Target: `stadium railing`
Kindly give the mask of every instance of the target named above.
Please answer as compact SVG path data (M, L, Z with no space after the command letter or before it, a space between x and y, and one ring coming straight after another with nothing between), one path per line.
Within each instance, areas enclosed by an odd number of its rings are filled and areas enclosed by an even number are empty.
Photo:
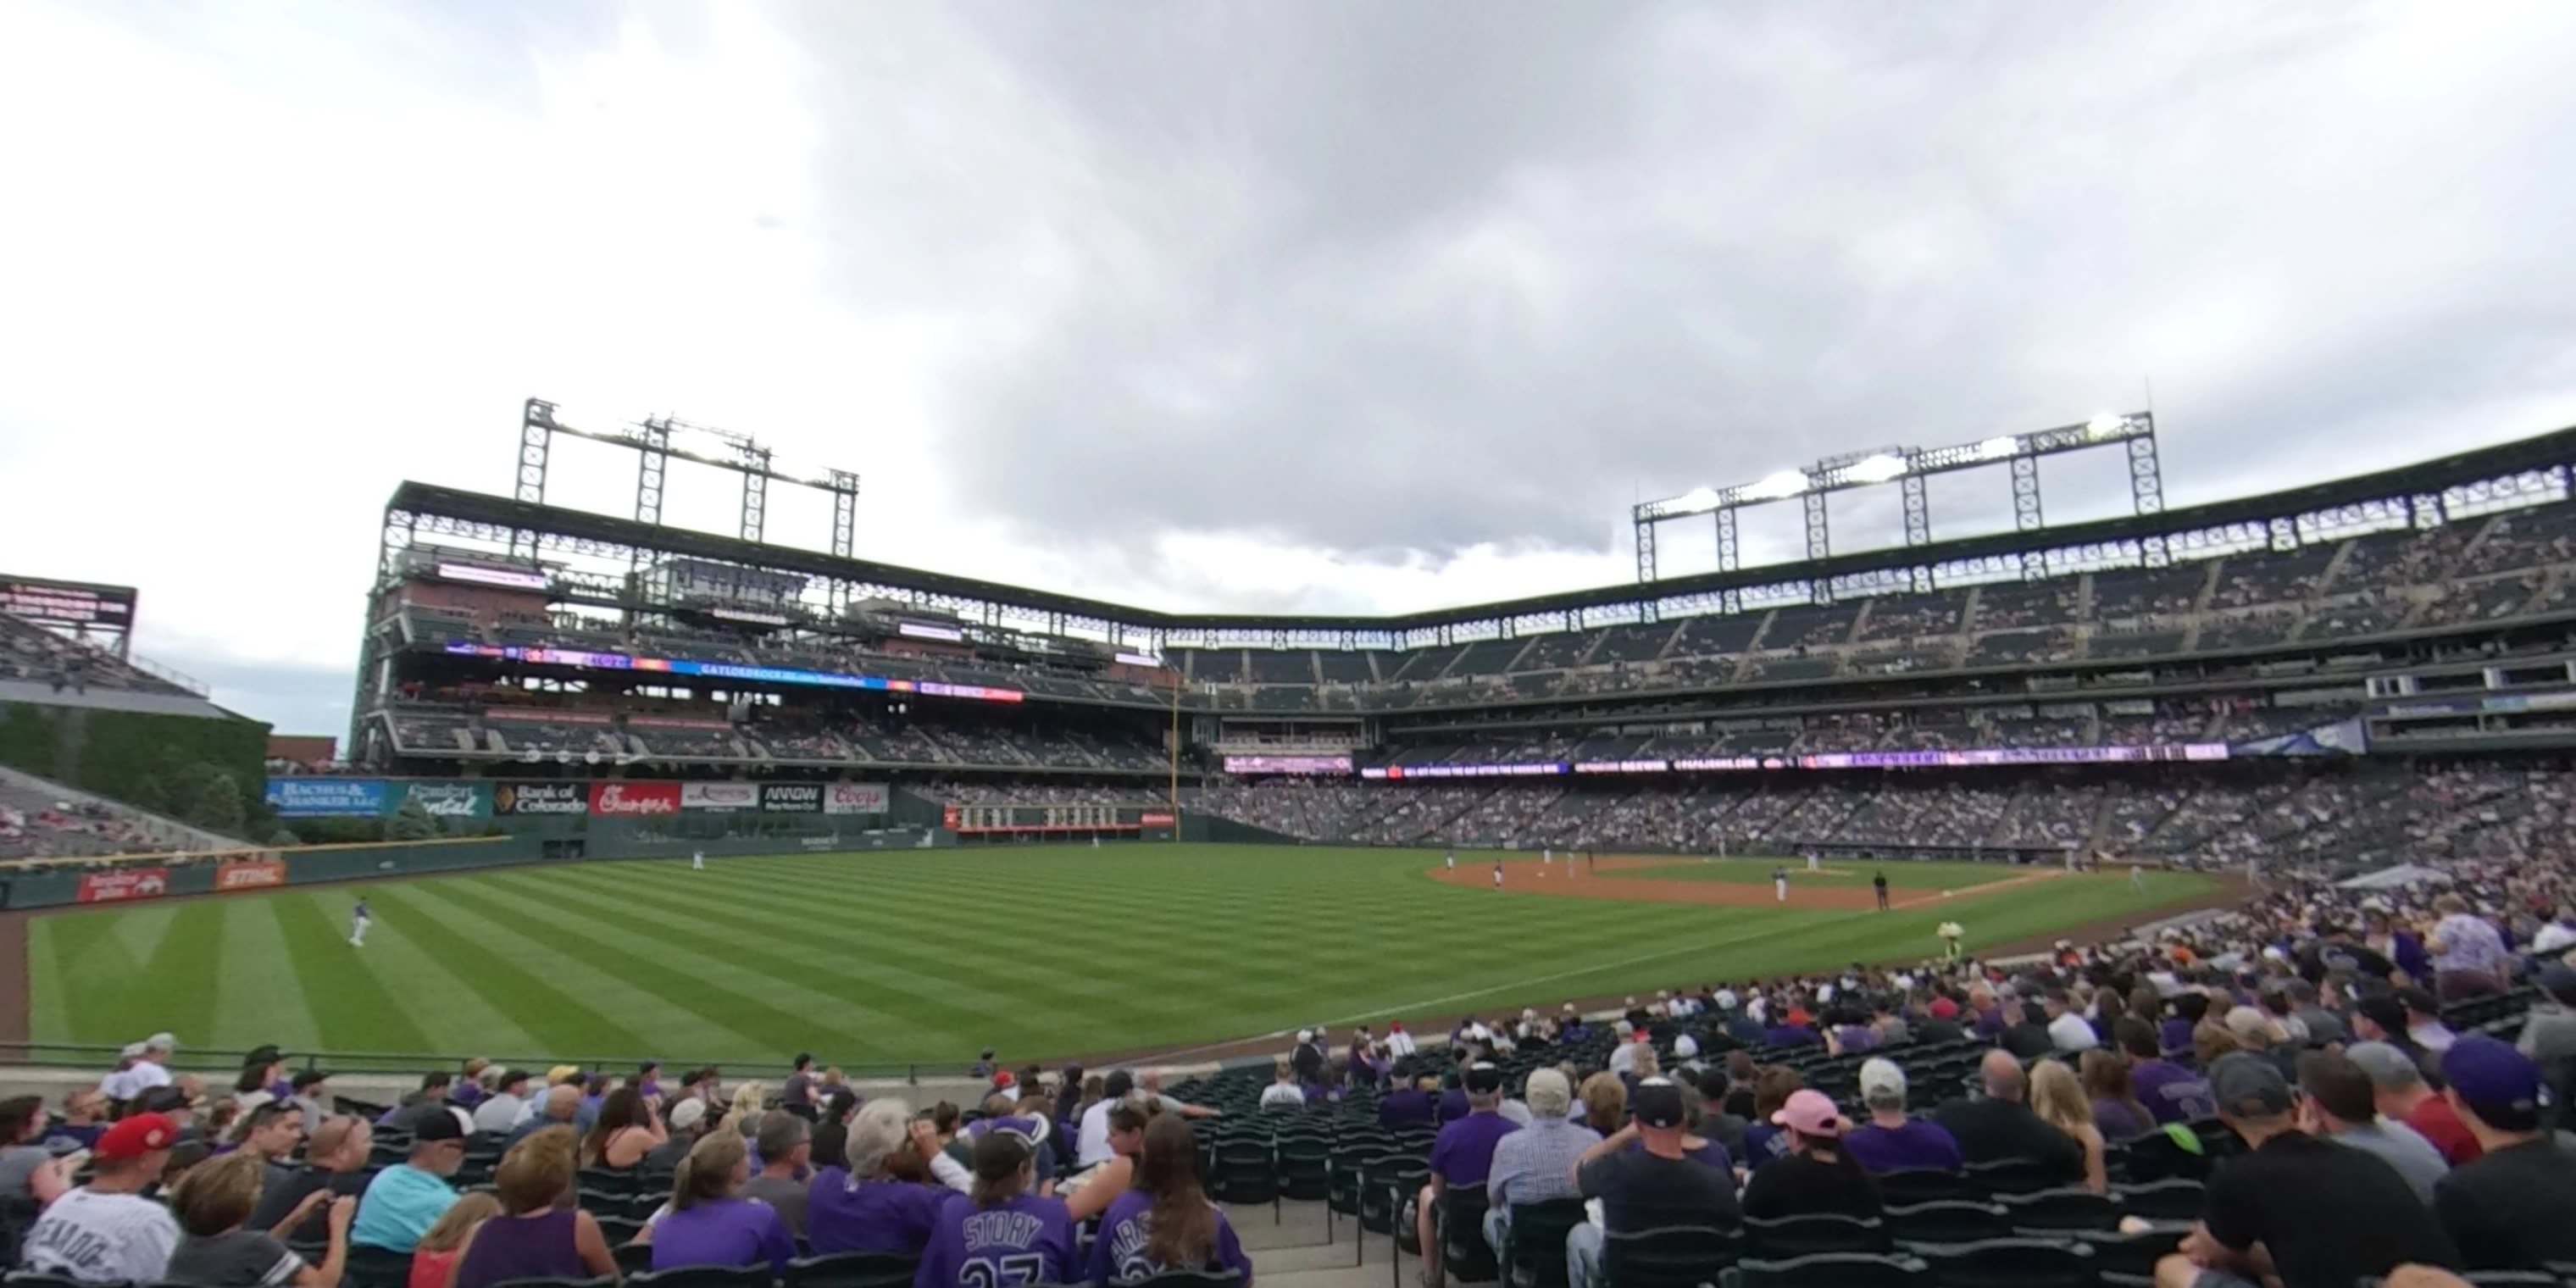
M659 1064L670 1081L686 1070L713 1065L739 1080L747 1071L786 1066L787 1058L688 1059L476 1053L497 1067L542 1071L568 1065L589 1072L631 1075L647 1063ZM293 1052L288 1059L295 1068L324 1070L333 1075L414 1077L432 1070L459 1070L469 1057L443 1053L317 1050ZM121 1056L122 1044L0 1041L0 1065L89 1069L113 1069ZM973 1062L971 1054L946 1060L890 1061L835 1065L851 1080L898 1081L917 1086L924 1078L962 1078ZM183 1045L168 1065L174 1072L228 1076L242 1069L250 1050L194 1047Z

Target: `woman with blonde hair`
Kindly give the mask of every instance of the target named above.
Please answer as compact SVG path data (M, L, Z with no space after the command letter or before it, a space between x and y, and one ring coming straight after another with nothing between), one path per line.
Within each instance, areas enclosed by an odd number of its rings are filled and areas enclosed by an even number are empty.
M448 1288L465 1243L482 1223L501 1214L500 1201L490 1192L474 1191L462 1195L423 1236L416 1249L405 1288Z
M192 1169L175 1187L169 1203L184 1235L170 1256L163 1280L211 1288L261 1288L291 1284L301 1288L336 1288L342 1276L356 1200L345 1196L330 1199L328 1248L319 1266L311 1266L266 1231L245 1228L258 1203L267 1165L257 1154L237 1153Z
M595 1216L571 1204L577 1168L575 1136L569 1126L553 1126L537 1131L510 1148L494 1172L494 1189L502 1211L469 1233L458 1254L450 1288L481 1288L514 1279L574 1280L616 1275L618 1267Z
M700 1140L675 1171L672 1201L651 1230L652 1268L656 1272L690 1266L752 1267L764 1264L781 1277L797 1253L793 1240L777 1212L766 1204L740 1196L750 1174L748 1142L736 1132L717 1131Z
M2042 1121L2074 1138L2084 1152L2085 1188L2096 1194L2107 1194L2106 1143L2102 1131L2095 1125L2092 1108L2076 1072L2058 1060L2040 1060L2031 1071L2031 1108Z
M765 1109L767 1090L764 1083L755 1080L743 1083L736 1089L731 1102L732 1121L740 1125L742 1135L747 1138L756 1134L759 1121Z
M1579 1090L1585 1125L1604 1137L1617 1133L1625 1125L1627 1092L1626 1085L1617 1075L1602 1070L1583 1080Z

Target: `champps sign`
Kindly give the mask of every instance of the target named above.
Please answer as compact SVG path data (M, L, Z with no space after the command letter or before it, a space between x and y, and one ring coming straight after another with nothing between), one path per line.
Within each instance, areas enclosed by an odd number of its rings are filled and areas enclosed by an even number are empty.
M758 788L752 784L736 782L692 782L683 785L681 791L681 807L691 811L730 811L757 808L760 798Z
M681 804L681 784L668 782L603 782L592 786L589 811L596 816L666 816L678 814Z

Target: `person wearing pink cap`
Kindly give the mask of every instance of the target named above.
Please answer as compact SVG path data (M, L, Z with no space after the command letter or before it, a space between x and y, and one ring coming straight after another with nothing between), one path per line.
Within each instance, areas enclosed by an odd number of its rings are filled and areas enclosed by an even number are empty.
M1771 1121L1784 1130L1792 1152L1755 1171L1743 1195L1743 1211L1746 1218L1765 1219L1816 1213L1834 1213L1866 1218L1880 1216L1882 1204L1874 1179L1841 1140L1850 1125L1830 1098L1820 1091L1808 1089L1793 1093Z
M177 1126L163 1114L145 1113L126 1117L102 1135L92 1153L97 1169L88 1185L69 1191L49 1206L25 1234L20 1263L27 1270L89 1283L151 1283L162 1280L182 1234L167 1205L141 1196L160 1177L179 1135Z

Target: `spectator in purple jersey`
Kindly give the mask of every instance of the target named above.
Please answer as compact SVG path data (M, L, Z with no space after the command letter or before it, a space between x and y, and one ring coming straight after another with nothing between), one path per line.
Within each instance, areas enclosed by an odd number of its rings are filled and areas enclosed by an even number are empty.
M850 1127L846 1145L850 1166L821 1168L808 1188L807 1239L814 1256L848 1252L880 1252L919 1256L934 1233L941 1207L954 1192L943 1185L922 1183L926 1177L950 1171L959 1180L968 1179L964 1170L941 1153L935 1127L914 1119L905 1101L883 1098L861 1108Z
M2208 1012L2211 1003L2207 995L2195 989L2178 994L2171 1002L2172 1014L2162 1021L2158 1038L2161 1053L2170 1054L2194 1050L2195 1031Z
M915 1278L915 1288L1019 1288L1024 1285L1070 1283L1075 1273L1075 1234L1064 1203L1035 1194L1035 1154L1028 1141L1017 1132L996 1130L975 1140L972 1189L967 1194L950 1196L942 1208Z
M2152 1114L2138 1098L2127 1061L2109 1051L2095 1050L2082 1054L2078 1066L2082 1088L2090 1104L2096 1128L2107 1141L2125 1141L2147 1133L2156 1125Z
M663 1093L660 1077L662 1066L659 1061L647 1061L641 1065L634 1084L640 1094L649 1102L660 1104Z
M1088 1279L1097 1285L1133 1281L1175 1270L1240 1272L1240 1288L1251 1288L1253 1267L1224 1214L1205 1196L1197 1177L1197 1143L1186 1119L1168 1114L1157 1116L1147 1125L1131 1188L1116 1197L1101 1219Z
M765 1263L781 1276L797 1254L795 1244L778 1214L767 1205L739 1196L751 1172L746 1138L734 1131L717 1131L703 1138L676 1170L670 1208L644 1235L652 1244L652 1269L657 1272L691 1266L751 1267Z
M1499 1113L1503 1081L1498 1067L1481 1062L1467 1067L1461 1080L1470 1105L1470 1113L1442 1128L1429 1156L1430 1176L1419 1197L1417 1219L1426 1279L1435 1273L1433 1266L1439 1250L1433 1227L1435 1205L1448 1186L1481 1187L1486 1183L1498 1142L1518 1127Z
M1922 1170L1961 1172L1965 1162L1955 1137L1933 1122L1913 1119L1907 1114L1908 1082L1900 1066L1888 1059L1875 1057L1864 1062L1859 1073L1860 1097L1871 1118L1845 1136L1845 1148L1871 1173Z

